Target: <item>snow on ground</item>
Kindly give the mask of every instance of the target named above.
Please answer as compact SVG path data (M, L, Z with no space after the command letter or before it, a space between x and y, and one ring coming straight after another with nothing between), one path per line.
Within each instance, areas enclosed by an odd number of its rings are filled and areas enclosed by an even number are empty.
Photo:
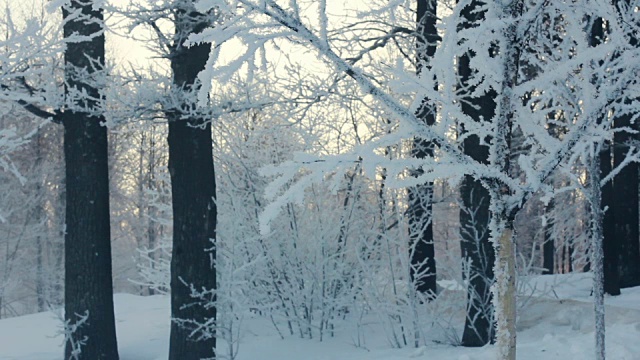
M522 283L534 295L520 314L518 325L518 360L585 360L593 358L593 313L590 301L590 278L588 274L540 276ZM322 341L302 339L291 337L282 340L273 330L269 322L258 317L244 319L244 331L237 360L404 360L409 359L450 360L489 360L495 358L494 348L490 346L479 348L465 348L435 343L418 349L411 348L391 349L382 331L373 327L368 328L365 347L357 347L350 332ZM169 331L169 300L165 296L142 297L118 293L115 297L118 340L121 360L163 360L167 358ZM0 360L62 360L62 336L58 334L60 327L60 322L54 313L40 313L0 321ZM607 299L607 358L614 360L640 360L640 287L624 290L621 296Z

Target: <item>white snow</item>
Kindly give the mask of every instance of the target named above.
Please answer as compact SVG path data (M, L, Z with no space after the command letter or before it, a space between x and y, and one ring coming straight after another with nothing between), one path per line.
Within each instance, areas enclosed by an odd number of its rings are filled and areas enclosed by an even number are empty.
M527 285L535 289L535 296L519 314L518 325L518 360L588 360L594 357L593 308L590 297L591 281L589 274L538 276L528 280ZM355 334L346 327L333 337L320 341L290 337L281 340L268 321L255 315L247 315L237 360L404 360L408 359L467 360L491 360L495 358L495 348L491 346L480 348L466 348L434 343L417 349L413 348L394 349L389 346L382 329L373 322L366 330L364 347L354 346ZM118 340L121 360L158 360L167 358L169 331L169 301L167 296L143 297L118 293L115 297ZM62 336L57 334L60 329L59 321L53 313L48 312L0 320L0 360L62 360ZM606 297L607 358L618 360L638 360L640 356L640 287L623 290L621 297Z

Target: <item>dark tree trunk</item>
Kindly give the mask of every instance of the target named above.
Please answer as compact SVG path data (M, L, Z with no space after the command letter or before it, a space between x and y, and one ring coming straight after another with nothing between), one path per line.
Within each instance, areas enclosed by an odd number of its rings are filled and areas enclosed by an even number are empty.
M619 257L620 245L616 237L615 232L614 193L613 182L610 181L601 188L601 205L603 209L607 209L602 218L603 248L603 262L604 292L611 295L620 295L620 290ZM603 145L599 155L600 175L602 179L611 173L613 160L612 155L611 142L607 141ZM590 37L590 46L594 47L602 43L605 37L605 25L602 18L596 18L593 22Z
M417 291L430 297L436 296L436 269L432 214L433 182L428 182L408 189L409 206L408 210L409 234L411 242L410 251L410 276L416 287ZM435 53L438 38L436 26L436 14L437 0L417 0L417 69L418 73ZM412 154L415 158L422 159L434 156L434 144L426 139L415 138L413 142ZM428 126L434 125L436 118L436 110L430 100L425 98L421 104L416 115ZM424 172L420 169L414 169L413 176L419 176Z
M624 167L614 178L612 200L615 227L614 236L619 246L618 259L618 265L621 289L640 285L640 250L639 227L638 167L637 163L633 162ZM619 131L614 133L614 147L613 152L614 168L623 162L630 148L628 143L637 139L637 135ZM632 127L630 114L615 118L614 124L615 128Z
M591 270L591 261L590 257L591 257L589 249L587 249L585 253L586 259L585 258L585 263L582 269L582 272L590 272Z
M582 270L584 272L588 272L592 271L592 257L595 255L593 251L590 246L585 250L585 263ZM589 231L589 222L587 221L585 226L584 220L580 224L580 231L582 232ZM602 193L604 189L601 189L600 196L601 198L600 203L602 207ZM600 265L603 270L603 275L604 273L604 263ZM585 211L584 207L580 207L580 211ZM602 255L601 255L604 260L604 248ZM599 231L602 232L602 227L601 225ZM598 158L598 166L600 166L599 161L600 161ZM604 220L604 213L602 213L602 216ZM600 245L603 246L602 240ZM578 214L579 217L582 214ZM593 269L597 269L594 266ZM602 278L604 279L604 274Z
M207 303L216 300L213 295L203 298L193 298L189 286L210 291L216 289L215 252L216 225L215 180L212 150L212 136L210 120L191 116L184 117L180 109L195 109L196 105L190 101L198 87L196 81L198 73L203 70L210 52L210 44L200 44L186 49L183 44L189 34L199 32L209 25L206 16L195 11L192 1L188 1L177 12L175 21L176 31L174 49L171 58L174 85L185 92L183 105L167 111L169 122L168 142L169 146L169 169L171 178L173 215L173 247L171 263L171 311L173 320L171 326L169 360L198 360L204 358L213 358L216 344L215 334L195 330L196 326L209 323L208 330L212 331L216 317L216 308L204 307Z
M78 320L78 315L88 314L88 321L78 328L72 336L75 340L87 339L76 359L99 360L117 360L118 356L113 305L112 273L110 238L109 186L108 172L107 129L102 124L104 117L95 113L98 109L95 100L79 99L73 101L73 108L66 108L61 117L64 128L64 146L66 173L65 289L65 319L74 325ZM92 75L104 65L105 45L104 35L98 35L88 41L68 43L65 53L65 65L66 93L69 94L72 90L84 92L93 99L101 98L98 86L80 72ZM101 9L92 9L92 1L82 2L73 0L68 7L63 8L65 39L75 33L86 36L96 34L102 30L103 14ZM71 341L67 341L65 348L65 359L73 358ZM81 10L86 19L71 19L73 11Z
M570 273L573 272L573 259L574 253L573 255L574 250L573 246L570 242L568 245L567 243L567 263L568 271L566 272Z
M488 228L490 217L489 207L490 203L489 193L480 182L467 175L463 180L460 189L463 208L460 212L461 232L461 242L462 258L469 267L466 271L468 284L467 295L467 313L462 340L462 346L483 346L493 341L495 337L495 330L493 324L493 310L491 288L494 279L493 268L495 260L494 248L490 241Z
M637 162L633 162L624 167L615 177L613 185L613 198L614 228L613 232L618 246L618 261L619 283L621 289L640 285L640 250L639 227L639 187L638 172L639 168ZM639 140L639 135L626 132L614 132L614 141L613 156L614 168L623 162L630 148L628 143ZM615 117L614 122L614 128L629 127L638 130L637 122L631 123L632 116L627 114ZM634 4L629 0L614 0L614 4L620 13L634 12ZM628 38L629 44L634 47L638 46L637 34L631 33ZM624 104L631 105L632 100L626 99Z
M552 198L545 208L545 212L547 217L547 222L544 231L543 256L543 274L546 275L550 274L554 274L554 270L555 250L555 245L553 233L553 222L549 216L553 211L555 204L554 200Z
M462 346L483 346L495 340L494 318L492 301L491 286L494 280L493 268L495 261L495 254L488 227L490 219L490 195L488 190L478 181L467 174L462 181L460 192L463 207L460 212L462 259L469 265L468 274L467 314L462 339ZM476 121L487 121L494 117L496 105L496 93L492 90L481 96L477 97L466 96L465 101L461 102L462 111ZM479 163L488 163L489 149L478 136L472 135L465 138L463 144L465 153ZM484 12L477 12L478 7L483 4L478 1L472 1L470 5L462 10L463 28L473 28L477 22L484 20ZM458 59L458 70L462 86L465 87L474 70L470 66L470 58L475 54L466 54Z

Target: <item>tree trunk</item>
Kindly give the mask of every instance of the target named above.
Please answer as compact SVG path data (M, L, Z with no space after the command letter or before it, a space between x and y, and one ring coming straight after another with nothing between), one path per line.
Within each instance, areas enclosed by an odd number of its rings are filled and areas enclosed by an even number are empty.
M204 15L196 12L191 1L187 1L177 12L175 21L176 31L174 49L171 58L171 67L173 71L173 84L183 91L183 104L167 111L169 122L168 142L169 146L169 170L171 178L173 217L173 247L171 263L171 308L172 318L169 355L169 360L198 360L204 358L213 358L216 344L214 325L217 308L209 307L215 299L214 294L203 298L192 297L190 287L200 290L212 291L216 289L215 252L216 225L215 180L212 147L211 123L204 119L191 116L184 117L180 109L195 109L194 97L198 87L196 83L198 73L204 69L210 50L210 43L196 45L188 48L183 45L188 35L201 31L209 25ZM204 332L195 328L208 323Z
M462 339L462 346L483 346L495 340L494 316L491 289L491 285L494 280L493 268L495 260L494 248L490 240L489 226L490 214L489 210L490 202L489 191L477 180L467 174L463 179L460 188L462 207L460 211L460 225L461 247L463 262L468 265L466 273L468 283L467 296L467 314ZM493 118L495 114L497 93L493 90L489 90L483 96L473 97L463 95L464 100L461 104L462 111L476 121L488 121ZM488 164L489 158L489 148L481 142L477 135L468 135L463 142L464 152L478 162ZM484 12L479 12L478 7L483 4L478 1L472 1L461 13L463 20L462 27L467 28L473 28L479 22L484 20ZM463 89L468 87L467 82L471 77L473 70L470 66L471 54L465 54L458 59L458 73Z
M411 242L410 251L410 272L411 280L415 284L416 290L430 298L436 296L436 268L433 229L432 203L433 197L433 182L428 182L408 189L409 206L408 211L409 234ZM417 69L418 73L435 53L437 41L436 16L437 0L417 0L417 7ZM413 142L412 156L419 159L433 157L434 151L434 144L426 139L415 138ZM416 114L427 126L434 125L436 118L436 109L426 97L422 102ZM421 169L415 169L412 176L418 176L423 173Z
M65 73L66 87L65 92L68 96L72 91L85 92L91 98L73 99L61 116L64 127L64 146L66 173L65 291L65 320L72 324L78 322L78 316L88 314L88 320L71 335L76 341L86 339L80 354L74 355L72 341L67 341L65 348L65 359L71 358L93 360L117 360L118 356L114 317L111 265L107 128L103 126L104 116L94 113L99 110L95 100L101 97L98 85L88 75L102 76L96 73L104 64L104 35L97 35L86 41L67 43L65 54ZM75 34L90 36L102 31L103 17L102 9L93 7L93 1L83 2L72 0L69 5L63 8L65 39ZM78 19L75 11L80 11L84 19Z
M593 278L593 285L595 328L595 360L605 360L605 313L604 296L606 284L605 280L606 270L603 266L604 265L603 250L603 216L605 216L601 203L604 195L601 191L600 182L602 175L600 171L601 164L596 164L597 159L593 159L589 173L589 179L591 194L589 194L589 200L592 213L591 220L591 263ZM602 156L600 156L600 162L602 162ZM600 151L600 155L604 152Z
M64 252L65 244L65 231L66 194L66 175L63 174L59 184L58 203L54 208L55 212L56 225L55 234L55 240L52 244L52 254L54 261L53 267L54 271L52 293L50 297L50 301L53 306L62 307L64 303L64 276L65 256Z
M603 213L604 208L613 198L613 185L611 181L601 188L601 179L611 172L612 162L612 151L608 140L596 147L598 152L594 154L591 163L591 167L588 172L590 189L589 202L591 213L591 250L590 261L593 277L594 314L595 320L595 360L605 360L605 318L604 295L605 291L611 291L612 296L619 294L619 277L617 263L619 247L615 238L615 224L613 207L609 206L607 212ZM605 25L602 18L595 18L591 26L589 41L591 47L595 47L604 42L605 34Z
M574 250L573 246L571 242L573 240L569 240L569 244L567 244L567 259L568 273L572 273L573 271L573 262Z
M46 301L47 293L45 287L44 268L45 226L45 216L44 211L45 195L43 191L44 173L42 170L43 157L42 150L42 130L39 129L34 139L36 150L34 165L34 169L37 171L36 182L34 191L36 195L36 206L34 216L35 221L38 226L38 233L36 237L36 287L37 311L42 312L46 310Z
M510 190L504 185L494 182L492 193L492 207L494 211L491 231L499 232L492 235L497 257L495 268L495 281L493 289L496 324L496 342L499 360L516 360L516 321L517 317L516 298L516 256L514 236L514 223L516 214L521 209L520 205L514 209L510 208L506 196L510 194ZM514 177L511 171L513 132L514 102L518 97L513 91L518 81L518 68L520 57L520 46L517 34L519 22L517 17L522 13L523 1L515 0L500 8L499 17L508 24L504 32L504 40L500 48L503 64L503 77L500 89L500 111L495 121L495 136L493 140L493 158L494 166L499 166L503 174Z
M498 254L496 266L496 272L495 289L494 294L496 298L496 321L497 333L496 346L499 353L497 359L504 360L516 360L516 287L515 246L513 236L513 225L512 221L507 221L505 228L500 235L498 239Z
M490 241L488 227L490 214L489 209L490 197L488 192L479 181L475 180L467 174L463 180L460 189L463 206L460 211L461 233L460 231L462 257L468 267L463 272L468 283L467 296L467 311L461 345L479 347L494 341L495 334L491 288L494 278L493 266L495 261L495 255L493 246Z
M544 233L543 254L543 267L544 269L542 273L543 275L554 274L554 270L555 246L553 232L553 223L551 219L550 220L550 215L554 209L555 203L553 199L551 199L545 208L546 222Z
M620 295L620 289L619 257L620 247L619 239L615 236L615 214L613 181L610 181L599 190L602 209L607 209L600 218L602 222L600 229L603 235L603 256L604 262L603 267L604 291L611 295ZM611 142L607 141L600 147L599 158L599 167L598 172L602 178L607 176L612 170L612 155ZM600 44L604 38L604 24L602 18L596 18L593 23L590 36L590 46L594 47ZM594 253L592 248L592 258ZM593 170L596 170L594 165Z
M629 163L615 176L613 184L613 197L612 201L614 217L614 236L619 246L618 261L620 288L626 288L640 285L640 253L639 222L638 166L636 162ZM637 135L622 131L614 132L614 145L613 152L614 168L623 162L630 148L628 143L637 139ZM633 126L630 114L615 118L613 127L620 128Z
M152 250L148 255L152 261L151 261L150 265L152 269L155 268L155 264L158 257L155 250L157 242L157 233L156 228L157 208L153 205L147 202L147 212L148 216L147 221L147 245L148 249ZM156 191L155 162L155 154L156 150L155 145L155 136L154 125L151 126L149 157L148 178L148 184L147 186L150 192ZM155 295L155 290L151 287L147 287L148 295ZM162 256L161 252L158 256Z

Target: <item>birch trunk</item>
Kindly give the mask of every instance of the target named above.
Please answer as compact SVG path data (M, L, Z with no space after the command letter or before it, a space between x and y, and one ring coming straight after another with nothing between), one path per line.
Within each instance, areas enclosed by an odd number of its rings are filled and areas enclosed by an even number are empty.
M496 304L496 315L497 334L496 343L498 351L498 359L505 360L516 360L516 281L515 258L515 246L513 240L513 229L512 225L508 225L502 232L498 240L498 244L495 274L494 293L494 297Z
M491 230L496 232L493 239L497 254L494 272L496 279L492 289L495 305L496 331L496 341L498 352L498 359L505 360L516 360L516 292L515 245L513 241L514 217L521 206L511 209L507 203L507 195L511 192L503 184L496 184L498 188L494 188L493 194L495 199L492 209L494 218L494 225ZM503 77L500 92L499 112L495 129L495 143L491 156L494 163L499 166L504 174L511 174L511 163L512 151L511 147L513 136L514 103L518 97L513 91L518 81L518 69L520 57L520 47L518 35L519 16L522 12L523 3L519 0L514 0L506 5L501 5L497 10L498 14L508 25L504 31L504 37L501 41L500 51L503 55Z
M600 167L594 155L589 173L590 176L589 181L591 189L590 200L592 214L591 227L592 231L591 238L591 259L590 259L593 278L594 311L595 319L595 360L605 360L605 318L604 295L604 282L603 223L604 213L602 207L600 206L602 197L600 177L601 179Z

